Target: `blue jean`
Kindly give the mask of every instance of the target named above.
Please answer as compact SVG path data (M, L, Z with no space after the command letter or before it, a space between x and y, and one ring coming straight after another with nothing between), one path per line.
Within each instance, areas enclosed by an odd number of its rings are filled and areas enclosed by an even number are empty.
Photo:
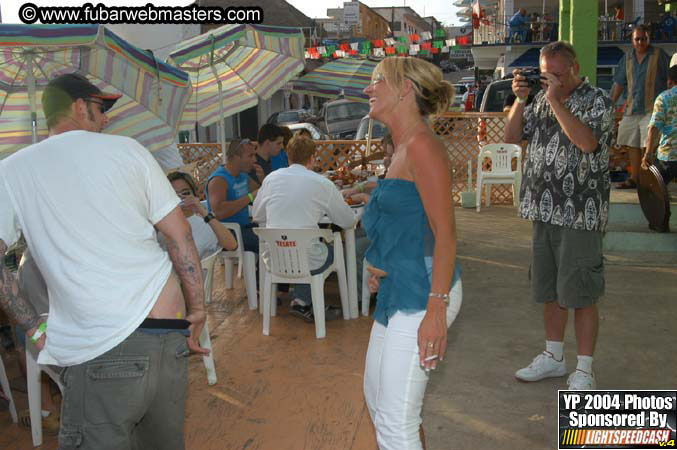
M299 299L303 304L307 306L312 304L311 288L309 284L296 284L293 288L293 297ZM319 274L323 272L332 264L334 260L334 256L333 245L324 244L328 247L327 258L323 264L318 268L310 271L311 275Z

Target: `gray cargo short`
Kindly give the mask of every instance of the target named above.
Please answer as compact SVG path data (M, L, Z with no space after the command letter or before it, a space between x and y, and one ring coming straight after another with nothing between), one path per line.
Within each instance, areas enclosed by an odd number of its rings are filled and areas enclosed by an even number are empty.
M583 308L596 304L599 298L603 295L605 286L602 250L602 232L577 230L536 221L533 223L532 260L530 269L531 293L532 299L539 303L557 301L562 308Z
M188 351L185 334L178 330L154 330L150 333L139 329L113 349L87 363L66 367L61 376L64 388L59 439L59 448L63 450L74 449L103 449L184 450L184 423L185 401L187 389Z

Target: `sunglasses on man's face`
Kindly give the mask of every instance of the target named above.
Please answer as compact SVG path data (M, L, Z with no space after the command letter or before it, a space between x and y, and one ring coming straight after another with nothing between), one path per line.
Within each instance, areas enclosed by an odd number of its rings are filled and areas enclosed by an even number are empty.
M634 38L635 43L636 42L641 42L646 41L649 39L646 37L636 37L638 38Z
M101 114L104 114L105 112L105 107L103 102L100 102L95 100L89 99L84 100L88 103L90 103L98 105L98 108Z

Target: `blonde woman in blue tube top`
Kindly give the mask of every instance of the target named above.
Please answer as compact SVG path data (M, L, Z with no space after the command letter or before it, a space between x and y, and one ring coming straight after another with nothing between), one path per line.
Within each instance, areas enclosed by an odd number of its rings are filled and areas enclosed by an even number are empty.
M430 372L444 359L447 342L447 329L460 309L462 290L459 268L456 263L456 237L450 164L445 147L434 133L428 120L429 116L446 111L454 95L453 86L444 80L438 68L420 59L407 57L387 57L374 69L371 83L364 91L369 96L370 116L384 123L392 133L394 152L388 173L373 192L362 221L371 243L365 258L374 269L369 281L370 289L378 292L373 324L366 359L364 386L365 399L376 431L378 445L381 450L425 448L421 415L424 395Z

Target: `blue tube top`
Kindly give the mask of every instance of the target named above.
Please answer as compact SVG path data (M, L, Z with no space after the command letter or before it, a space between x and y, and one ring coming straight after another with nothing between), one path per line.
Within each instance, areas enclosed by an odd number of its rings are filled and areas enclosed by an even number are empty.
M431 286L434 237L415 183L407 180L399 179L381 179L374 191L362 217L362 223L371 243L366 253L366 258L370 265L385 270L389 274L380 280L374 317L377 322L387 326L388 321L396 312L413 313L426 309ZM460 268L456 261L452 285L460 278Z

